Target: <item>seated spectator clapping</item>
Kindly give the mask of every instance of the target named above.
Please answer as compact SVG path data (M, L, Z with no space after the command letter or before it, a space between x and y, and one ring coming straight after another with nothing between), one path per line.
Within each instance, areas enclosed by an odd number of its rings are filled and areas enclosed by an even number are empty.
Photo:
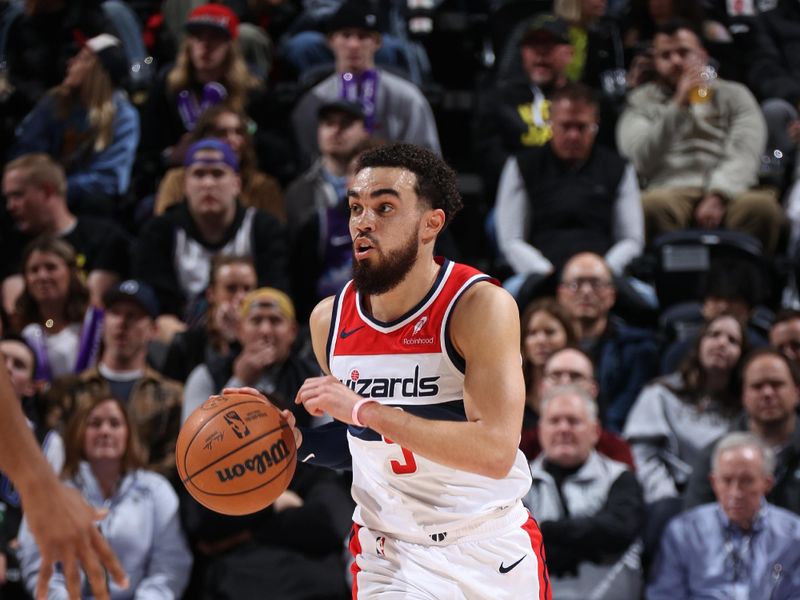
M185 331L177 333L169 346L162 371L166 376L177 381L185 381L193 369L202 363L213 365L224 363L239 350L237 337L239 318L239 309L245 296L257 287L257 275L252 259L246 256L228 255L216 255L210 262L209 284L204 296L207 306L205 317Z
M237 334L241 349L238 355L218 364L204 363L194 369L187 380L182 417L183 421L212 394L220 393L224 387L254 387L269 397L275 405L293 410L300 424L307 424L310 418L307 412L292 402L304 380L318 374L318 369L311 363L300 356L293 348L298 332L294 306L290 298L279 290L272 288L259 288L249 293L241 302Z

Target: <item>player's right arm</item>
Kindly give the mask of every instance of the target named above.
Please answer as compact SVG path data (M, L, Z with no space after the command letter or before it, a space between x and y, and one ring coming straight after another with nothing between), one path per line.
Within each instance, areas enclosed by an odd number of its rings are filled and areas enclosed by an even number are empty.
M41 565L35 593L37 600L46 600L54 562L61 562L70 600L80 599L80 568L85 572L97 600L109 600L109 595L104 568L108 571L115 582L122 587L127 587L128 583L124 570L96 526L96 522L102 518L102 514L87 504L77 490L68 488L61 483L41 452L21 410L4 365L0 364L0 429L0 470L4 471L20 493L24 514L41 553Z

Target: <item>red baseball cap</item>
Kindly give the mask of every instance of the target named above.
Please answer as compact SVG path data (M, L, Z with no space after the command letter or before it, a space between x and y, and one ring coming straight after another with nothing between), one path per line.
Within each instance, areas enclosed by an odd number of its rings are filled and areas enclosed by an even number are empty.
M205 4L194 9L189 15L187 20L184 25L185 30L190 33L194 33L206 29L213 29L224 33L231 39L236 39L238 35L239 20L235 13L228 7L220 4Z

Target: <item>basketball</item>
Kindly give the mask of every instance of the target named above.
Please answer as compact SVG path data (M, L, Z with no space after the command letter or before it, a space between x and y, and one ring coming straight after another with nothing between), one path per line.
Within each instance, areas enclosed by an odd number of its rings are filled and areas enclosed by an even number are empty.
M278 410L271 404L253 395L235 394L212 396L191 414L180 430L176 447L176 461L180 479L194 499L211 510L228 515L241 515L253 513L268 506L286 490L295 472L297 456L295 441L290 427Z

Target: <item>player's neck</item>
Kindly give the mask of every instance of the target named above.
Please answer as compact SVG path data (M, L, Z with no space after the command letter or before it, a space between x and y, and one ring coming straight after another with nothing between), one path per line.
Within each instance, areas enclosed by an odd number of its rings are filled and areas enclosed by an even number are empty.
M366 300L370 314L379 321L389 322L401 317L417 305L427 294L433 285L441 267L432 257L427 257L418 261L401 283L391 290L383 294L369 296Z

